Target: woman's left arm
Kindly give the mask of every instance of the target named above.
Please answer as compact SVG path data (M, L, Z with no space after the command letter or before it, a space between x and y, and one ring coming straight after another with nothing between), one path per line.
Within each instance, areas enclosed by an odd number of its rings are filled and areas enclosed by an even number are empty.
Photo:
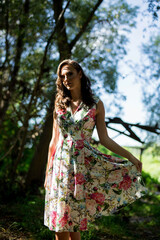
M142 170L142 163L135 157L129 152L125 149L119 145L108 136L108 134L105 122L105 111L103 102L100 99L97 105L96 118L96 126L100 142L102 145L111 151L125 158L126 158L136 166L137 170L141 172Z

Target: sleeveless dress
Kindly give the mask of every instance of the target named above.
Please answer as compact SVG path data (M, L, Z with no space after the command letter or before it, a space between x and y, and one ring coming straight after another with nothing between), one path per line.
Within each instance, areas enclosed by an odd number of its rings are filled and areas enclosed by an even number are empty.
M141 197L146 193L146 189L141 182L141 175L133 164L129 161L108 155L102 153L90 145L91 138L95 124L96 105L100 98L94 96L96 103L90 108L83 103L82 102L73 114L70 106L64 111L61 110L57 111L57 120L59 127L59 137L55 152L52 156L52 160L49 168L45 193L44 223L50 230L58 232L71 232L84 231L88 230L88 223L94 221L97 217L110 215L121 208Z

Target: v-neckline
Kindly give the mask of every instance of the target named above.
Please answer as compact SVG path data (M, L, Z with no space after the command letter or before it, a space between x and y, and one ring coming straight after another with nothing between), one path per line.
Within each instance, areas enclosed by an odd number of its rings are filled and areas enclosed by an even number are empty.
M82 105L83 101L81 101L80 104L79 104L73 114L71 106L71 104L69 105L72 117L73 116L77 113L77 112L81 105Z

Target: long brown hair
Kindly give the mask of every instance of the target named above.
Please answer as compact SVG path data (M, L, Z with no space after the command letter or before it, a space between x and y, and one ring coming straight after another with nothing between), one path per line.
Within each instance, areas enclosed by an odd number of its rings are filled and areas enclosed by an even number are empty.
M76 69L79 74L80 70L82 72L81 83L81 91L82 99L83 103L87 105L88 107L92 107L95 102L95 98L94 100L93 95L91 88L91 83L88 77L85 75L83 70L79 63L75 61L70 59L65 59L67 60L63 60L59 65L57 70L57 74L58 76L56 82L57 88L57 92L55 100L54 116L56 117L55 111L59 109L63 109L65 110L69 105L71 101L71 96L70 92L63 84L61 77L61 71L62 67L66 65L70 65Z

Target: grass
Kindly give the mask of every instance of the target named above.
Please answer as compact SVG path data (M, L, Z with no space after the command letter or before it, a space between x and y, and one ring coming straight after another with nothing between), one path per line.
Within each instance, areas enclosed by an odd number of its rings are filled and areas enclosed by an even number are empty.
M143 167L143 171L150 174L152 178L154 178L158 180L160 183L160 156L158 155L156 155L156 156L152 154L152 148L150 147L148 148L147 149L143 151L142 158ZM134 147L135 148L130 147L126 147L127 151L128 150L139 159L140 151Z

